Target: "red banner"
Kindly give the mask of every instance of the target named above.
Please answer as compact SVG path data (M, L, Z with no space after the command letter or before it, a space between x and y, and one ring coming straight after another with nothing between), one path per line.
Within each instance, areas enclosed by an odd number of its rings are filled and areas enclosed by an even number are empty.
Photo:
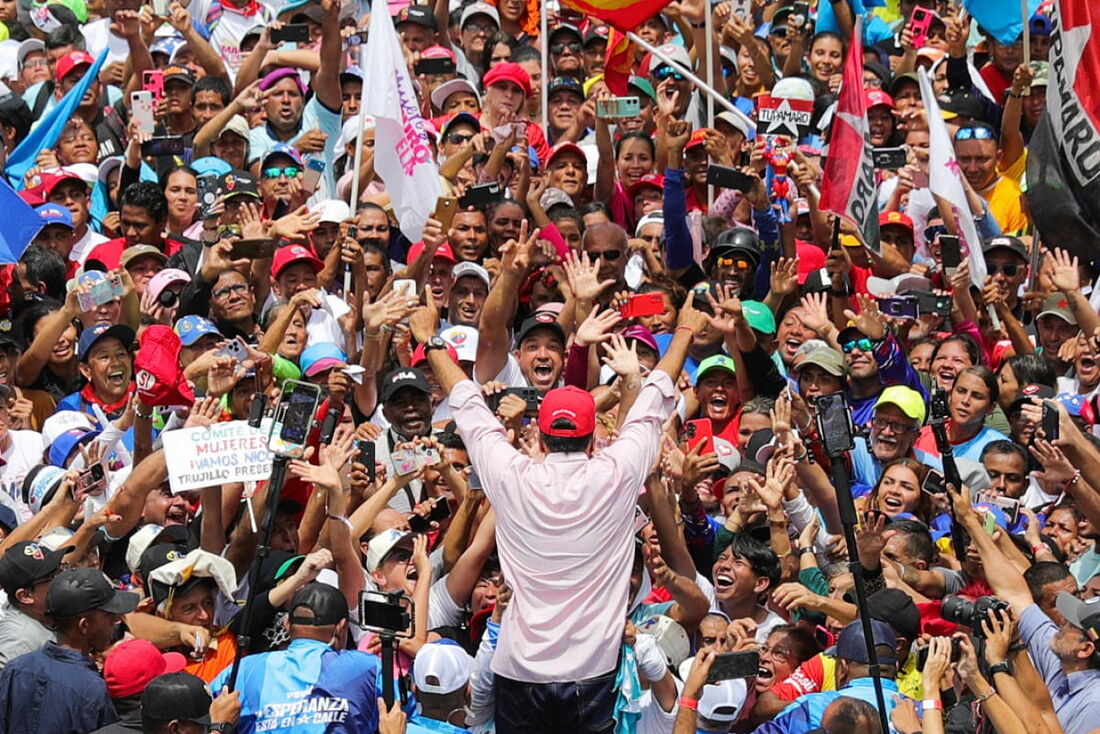
M581 13L598 19L625 33L633 30L647 20L659 14L667 4L667 0L562 0L563 4Z

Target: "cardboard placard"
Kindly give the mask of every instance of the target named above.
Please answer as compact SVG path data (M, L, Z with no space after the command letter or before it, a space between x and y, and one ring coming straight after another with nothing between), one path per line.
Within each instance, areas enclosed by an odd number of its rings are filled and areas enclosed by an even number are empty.
M215 423L208 428L199 427L174 430L162 434L170 485L173 493L200 489L229 483L264 480L271 476L273 455L267 448L270 425L253 428L244 420Z
M786 135L796 140L800 137L799 126L804 130L810 125L813 112L813 101L785 98L779 98L766 95L757 96L757 110L758 122L763 126L765 135Z

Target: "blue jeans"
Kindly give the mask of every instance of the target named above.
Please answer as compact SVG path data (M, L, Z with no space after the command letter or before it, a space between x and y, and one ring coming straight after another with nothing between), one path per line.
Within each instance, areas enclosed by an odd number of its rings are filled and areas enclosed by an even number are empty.
M497 734L585 734L611 733L615 725L614 715L617 692L614 686L617 671L613 670L605 675L574 682L544 683L524 683L497 675L495 681L496 716L495 723Z

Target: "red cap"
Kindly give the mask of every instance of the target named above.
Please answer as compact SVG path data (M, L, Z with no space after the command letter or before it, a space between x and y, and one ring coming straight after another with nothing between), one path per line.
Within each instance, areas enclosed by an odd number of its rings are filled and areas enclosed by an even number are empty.
M541 432L547 435L570 438L590 435L594 432L596 411L594 399L590 393L573 386L554 389L546 393L539 408L538 425ZM552 424L559 419L567 419L575 425L573 429L552 428Z
M410 366L415 367L419 367L419 365L427 360L426 350L423 344L419 344L413 352L411 360ZM457 365L459 362L458 354L454 347L449 344L446 347L447 353Z
M906 214L895 211L883 212L879 214L879 227L896 224L904 227L913 233L914 229L914 223Z
M172 328L159 324L146 327L139 338L139 348L134 359L133 369L136 388L142 402L149 406L193 405L195 399L193 389L184 376L179 360L181 340Z
M704 145L707 137L707 128L700 128L693 131L684 149L686 151L700 145Z
M643 187L652 187L663 191L664 185L664 179L663 175L650 173L644 175L636 182L629 187L626 192L628 199L632 200Z
M449 243L444 242L436 251L434 255L434 259L441 259L453 264L457 264L457 260ZM406 262L411 264L418 258L424 249L425 245L423 241L418 241L410 246L407 255Z
M436 58L447 58L456 63L456 55L449 49L439 45L434 45L424 49L421 53L421 59Z
M72 51L57 62L56 67L56 81L59 83L71 72L77 67L84 65L91 66L95 61L94 57L85 51Z
M526 97L532 96L532 87L530 77L527 71L518 64L511 62L505 62L494 67L487 72L483 78L482 85L483 89L499 82L510 82L516 84L524 93Z
M866 107L869 109L876 106L885 105L891 109L895 109L895 104L891 96L887 93L881 90L875 89L865 91Z
M51 173L43 174L41 186L42 191L42 195L46 200L51 195L53 191L61 182L69 180L76 180L83 184L87 187L87 183L74 172L65 168L61 168Z
M565 152L572 152L579 156L587 166L587 157L583 149L578 145L571 141L564 141L556 144L553 148L547 160L546 164L548 167L555 157Z
M141 693L154 678L164 674L180 672L187 665L187 660L182 654L175 652L162 653L149 641L142 639L129 639L118 644L108 653L104 661L103 674L109 696L113 699L128 697Z
M298 244L278 249L274 256L271 269L272 278L278 278L282 271L290 265L299 262L308 262L313 268L315 272L320 272L323 268L323 263L313 252Z

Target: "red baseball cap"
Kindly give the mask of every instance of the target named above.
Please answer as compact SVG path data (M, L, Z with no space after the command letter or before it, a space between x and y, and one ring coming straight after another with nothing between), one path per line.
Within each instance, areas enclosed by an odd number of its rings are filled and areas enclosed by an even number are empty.
M61 183L65 181L72 180L78 181L87 188L87 183L81 177L71 170L65 168L61 168L49 173L42 175L41 189L43 198L48 199L56 187Z
M95 61L94 57L85 51L72 51L57 62L56 67L56 81L59 83L71 72L77 67L86 65L91 66Z
M153 679L164 674L180 672L187 664L187 659L178 652L161 652L149 641L142 639L129 639L118 644L108 653L104 661L103 674L109 696L114 699L132 696L142 692Z
M644 175L636 182L629 187L626 192L628 199L632 200L643 187L651 187L663 191L664 185L664 179L663 175L650 173Z
M529 73L517 63L506 62L497 65L488 71L483 78L482 87L486 88L500 82L511 82L520 88L527 98L532 95L532 86Z
M418 367L427 360L425 346L419 343L412 354L410 366L414 367ZM458 354L454 347L448 344L445 349L451 358L457 365L459 362Z
M700 128L693 131L684 149L686 151L700 145L704 145L706 140L707 128Z
M587 157L583 148L571 141L563 141L558 143L553 147L549 156L546 162L547 167L558 156L566 152L572 152L577 155L587 164Z
M444 242L435 252L434 259L441 259L453 264L457 264L457 260L449 243ZM407 255L406 262L410 264L416 261L416 260L424 250L425 244L422 240L410 245Z
M875 89L865 91L866 107L869 109L876 106L885 105L891 109L895 109L895 104L891 96L887 93L881 90Z
M421 53L421 59L434 58L447 58L454 62L456 61L456 55L449 49L439 45L434 45L424 49Z
M573 386L554 389L546 393L539 408L538 425L541 432L551 436L571 438L591 435L594 431L596 411L594 399L590 393ZM552 428L553 423L559 419L567 419L573 424L574 428Z
M914 230L914 224L910 217L903 213L895 211L883 212L879 214L879 224L880 228L887 225L899 225L905 227L912 234Z
M323 268L323 262L312 252L303 246L299 245L286 246L276 251L272 263L271 274L273 278L278 278L282 271L290 265L299 262L307 262L312 266L315 272L320 272Z
M179 363L181 340L172 328L157 323L144 329L139 340L139 348L134 359L133 369L136 388L141 399L147 406L191 405L195 400L193 389L186 379Z

